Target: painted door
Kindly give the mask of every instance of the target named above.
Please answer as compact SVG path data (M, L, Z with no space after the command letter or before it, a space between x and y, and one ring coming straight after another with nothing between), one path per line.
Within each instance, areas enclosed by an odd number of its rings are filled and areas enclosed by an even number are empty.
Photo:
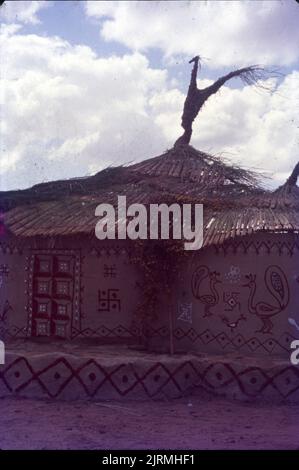
M33 270L32 293L32 328L31 332L32 336L53 336L65 338L69 337L72 321L74 297L74 281L75 277L74 273L75 261L73 255L59 254L42 254L34 254Z

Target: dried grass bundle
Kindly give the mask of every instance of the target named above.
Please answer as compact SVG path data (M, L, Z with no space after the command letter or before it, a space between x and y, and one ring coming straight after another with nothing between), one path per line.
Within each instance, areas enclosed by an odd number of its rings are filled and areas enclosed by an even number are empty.
M184 104L184 108L182 118L182 125L184 132L180 138L176 141L175 145L185 144L189 144L192 134L192 123L205 103L211 95L217 93L220 88L230 79L238 77L247 85L254 85L260 88L269 89L269 87L262 82L271 77L281 75L278 70L268 70L258 65L253 65L232 71L216 80L213 84L203 89L198 89L196 79L199 65L200 57L196 56L189 62L194 64L187 96Z

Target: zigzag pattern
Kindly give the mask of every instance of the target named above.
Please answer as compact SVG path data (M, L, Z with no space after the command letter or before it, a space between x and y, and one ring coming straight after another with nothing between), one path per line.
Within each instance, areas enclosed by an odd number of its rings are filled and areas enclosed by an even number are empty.
M246 346L247 346L249 350L253 352L259 349L264 349L262 350L270 355L277 346L282 351L290 351L290 343L296 338L287 332L284 332L278 339L270 337L264 340L261 340L255 336L247 339L242 335L238 334L231 337L226 334L226 332L214 333L208 329L198 332L193 327L185 330L181 328L176 328L174 331L174 337L178 340L188 339L191 343L200 342L204 345L216 343L223 350L228 349L228 347L238 350ZM149 337L158 336L162 338L167 337L169 334L168 328L164 326L158 329L152 329L147 331Z
M299 246L298 242L294 241L259 241L248 239L241 238L233 240L229 240L221 245L214 245L215 254L222 253L226 255L230 252L232 248L233 253L242 252L246 255L250 249L254 250L257 255L263 250L268 254L272 253L274 250L280 255L286 255L293 256L294 254L299 252Z
M226 332L222 332L214 334L208 329L198 332L192 327L188 329L176 328L174 331L174 338L179 341L186 339L193 344L199 342L204 346L210 344L217 343L217 347L221 347L222 350L232 349L236 351L247 347L248 351L254 352L258 350L262 350L264 355L266 353L271 355L274 350L290 352L290 342L297 338L285 331L278 339L274 338L269 338L261 340L255 336L247 339L240 334L230 337ZM81 338L105 338L116 339L127 338L138 339L140 335L139 327L128 328L120 324L113 328L109 328L104 325L94 329L88 327L80 330L75 328L72 329L72 341ZM9 328L0 327L0 337L7 340L12 339L26 337L27 331L26 327L21 328L14 325ZM167 325L156 329L152 328L147 328L146 333L149 338L157 337L166 338L170 335Z
M108 328L105 324L95 329L88 327L84 328L80 330L76 328L72 328L72 335L71 339L81 338L100 337L111 337L115 338L130 337L139 337L139 332L138 328L128 328L120 324L112 328Z
M143 361L106 366L93 359L85 360L81 358L81 363L76 365L78 358L62 356L45 365L41 365L40 356L38 360L33 357L28 358L21 356L11 361L9 365L0 366L0 396L14 395L16 396L58 399L78 398L82 399L133 398L143 398L179 397L184 395L195 387L201 387L213 394L227 395L242 399L254 399L260 397L283 400L294 399L299 402L299 369L293 366L281 366L265 370L260 367L243 367L239 364L232 365L222 361L211 363L194 359L180 362L157 362L153 363ZM50 356L44 355L43 362L47 363Z
M0 338L2 338L6 340L17 338L23 338L27 336L27 327L19 327L15 325L13 325L8 328L4 326L0 326Z
M175 337L179 339L186 337L194 343L195 341L200 340L204 344L209 344L216 341L223 349L230 345L237 350L246 345L252 351L262 348L266 352L270 354L276 346L286 351L289 351L290 343L295 338L286 332L282 334L278 340L274 338L269 338L263 341L259 340L256 336L246 339L240 334L230 337L224 332L216 334L213 333L208 329L203 332L198 333L192 328L186 332L178 328L175 332Z

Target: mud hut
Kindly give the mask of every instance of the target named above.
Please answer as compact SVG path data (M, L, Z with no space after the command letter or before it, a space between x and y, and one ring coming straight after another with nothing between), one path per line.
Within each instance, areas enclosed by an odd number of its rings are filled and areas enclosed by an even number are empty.
M226 199L226 208L206 209L205 217L204 248L185 262L174 288L175 297L172 307L175 320L173 325L174 347L175 351L185 351L192 350L214 353L236 352L246 354L290 356L290 342L295 338L299 323L298 308L299 303L298 274L299 240L298 236L299 222L299 190L297 186L298 165L285 184L273 192L259 192L251 189L251 194L244 194L234 203L229 201L229 195L223 194ZM165 311L164 318L160 315L157 321L152 323L150 332L152 348L160 349L163 341L169 333L169 322Z
M220 353L236 351L248 354L289 356L289 346L295 332L289 318L299 322L296 307L298 303L299 198L297 185L298 165L284 186L272 193L261 188L258 177L253 172L230 165L220 159L195 149L189 144L192 132L192 122L208 97L235 75L249 81L255 72L251 67L227 74L205 90L196 90L196 77L199 58L195 58L191 81L182 119L183 134L172 148L160 156L127 167L109 168L90 177L44 183L25 190L0 193L1 209L0 268L0 334L6 341L18 338L37 338L49 341L53 338L73 341L82 339L112 342L138 343L142 337L150 350L194 351ZM117 195L127 195L127 203L155 203L190 200L204 204L204 246L189 258L174 250L161 262L160 252L147 264L151 254L139 245L127 240L98 241L95 236L95 207L102 202L116 204ZM154 276L162 273L168 278L165 284L150 285ZM142 311L142 321L136 321L137 311ZM146 271L149 264L154 265L153 272ZM126 224L127 220L118 220L117 224Z
M185 194L194 195L190 183L198 182L198 194L202 194L201 202L208 186L217 200L225 179L231 194L243 194L246 187L251 188L254 183L252 175L224 164L219 160L196 150L188 145L168 151L160 157L126 168L110 168L90 177L70 180L45 183L23 191L12 191L1 194L2 227L1 238L1 335L6 338L39 336L69 338L136 339L138 333L131 325L141 292L136 288L140 278L136 264L131 261L137 248L128 240L98 241L94 234L96 220L95 209L100 202L117 204L117 195L126 195L128 204L137 202L147 205L154 202L159 203L181 197ZM153 162L161 162L160 170L151 171Z

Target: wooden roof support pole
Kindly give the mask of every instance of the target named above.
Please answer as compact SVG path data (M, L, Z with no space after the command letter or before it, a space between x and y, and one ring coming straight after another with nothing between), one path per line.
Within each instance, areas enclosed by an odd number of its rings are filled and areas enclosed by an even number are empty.
M196 97L198 89L197 88L197 78L198 66L200 58L199 56L195 56L189 63L194 63L193 68L191 73L191 77L187 95L184 106L181 125L185 131L180 138L175 142L175 146L182 144L189 144L191 139L192 133L192 124L194 120L198 113L196 109Z
M182 125L184 132L182 135L175 143L175 145L184 144L189 144L191 139L192 131L192 124L194 120L198 113L196 106L197 84L197 78L198 66L200 58L201 57L197 56L192 59L189 63L194 63L193 68L191 73L191 77L187 95L184 105L181 127Z

